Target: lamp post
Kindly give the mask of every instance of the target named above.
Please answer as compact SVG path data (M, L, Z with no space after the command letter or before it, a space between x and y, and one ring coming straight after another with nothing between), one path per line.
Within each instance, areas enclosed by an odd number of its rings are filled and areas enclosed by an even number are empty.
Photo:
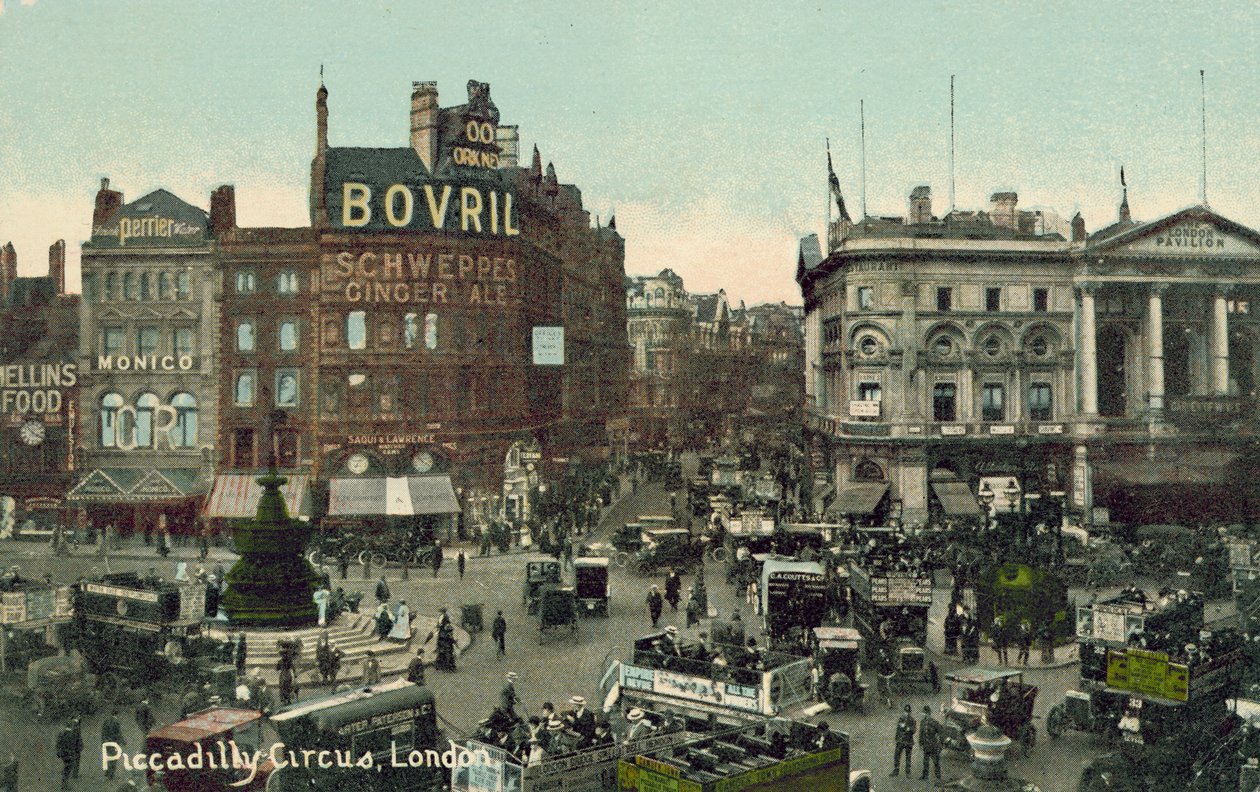
M985 510L985 516L987 526L993 518L990 509L995 499L995 494L986 481L982 483L981 487L977 495L979 501Z
M1021 544L1026 544L1027 535L1026 516L1026 501L1021 495L1021 490L1015 479L1011 477L1003 493L1010 507L1010 511L1013 517L1017 504L1019 508L1019 535Z

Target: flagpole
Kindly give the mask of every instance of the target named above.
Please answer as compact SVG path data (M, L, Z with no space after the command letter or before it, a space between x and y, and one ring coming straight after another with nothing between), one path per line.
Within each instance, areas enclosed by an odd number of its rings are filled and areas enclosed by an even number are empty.
M867 196L866 173L866 158L865 135L864 112L864 100L860 100L860 124L861 146L861 171L862 199L862 208L863 222L865 223L867 216Z
M955 92L954 86L955 76L951 74L950 81L950 131L949 168L950 172L949 195L949 209L951 215L954 211L955 207Z
M829 138L825 138L829 169L827 186L825 192L825 198L827 210L826 214L825 239L827 243L826 252L831 253L831 229L832 225L831 212L831 195L830 172L831 165L829 145Z
M1206 207L1208 205L1207 194L1206 140L1206 115L1205 92L1205 74L1203 69L1200 69L1201 87L1201 164L1202 170L1201 193L1201 204Z

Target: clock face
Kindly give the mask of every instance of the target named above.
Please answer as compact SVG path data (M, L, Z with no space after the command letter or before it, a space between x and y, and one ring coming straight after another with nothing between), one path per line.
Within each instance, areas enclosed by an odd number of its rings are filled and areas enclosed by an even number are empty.
M31 446L39 445L45 438L46 428L40 421L31 420L23 424L20 430L20 436L23 442Z
M347 461L347 468L353 474L360 475L367 471L369 464L369 460L364 454L356 453L351 456Z
M412 462L412 466L415 471L419 473L426 473L432 469L434 462L432 454L426 451L421 451L414 455Z

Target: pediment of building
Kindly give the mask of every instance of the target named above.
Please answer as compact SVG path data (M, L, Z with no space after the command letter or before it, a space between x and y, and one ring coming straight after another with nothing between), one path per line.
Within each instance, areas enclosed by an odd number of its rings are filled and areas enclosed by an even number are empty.
M1260 259L1260 233L1221 216L1202 206L1194 206L1180 211L1159 220L1138 225L1086 246L1084 253L1087 258L1102 256L1168 259Z

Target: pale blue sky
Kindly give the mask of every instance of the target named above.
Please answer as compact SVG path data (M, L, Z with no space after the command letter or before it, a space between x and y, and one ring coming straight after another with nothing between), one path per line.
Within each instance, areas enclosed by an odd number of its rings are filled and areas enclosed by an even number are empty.
M104 175L131 200L160 185L203 207L216 184L235 183L241 224L304 224L318 67L325 64L333 146L406 146L411 80L437 80L444 104L462 103L468 78L489 82L504 123L519 123L525 155L535 142L604 222L615 207L631 275L675 268L693 292L725 287L735 299L800 301L792 276L796 238L823 229L826 135L852 212L859 208L858 100L866 99L869 212L900 215L914 183L931 183L938 214L948 207L948 75L957 74L957 194L961 208L981 208L994 189L1016 189L1023 206L1045 206L1069 218L1079 207L1091 229L1115 220L1119 164L1124 163L1135 217L1148 220L1198 201L1199 169L1199 68L1207 69L1209 200L1213 208L1251 227L1260 226L1257 118L1260 114L1260 11L1254 3L845 3L639 2L435 3L185 2L8 0L0 17L0 241L14 240L22 274L43 273L49 243L64 236L77 263L77 244L88 236L93 193Z

